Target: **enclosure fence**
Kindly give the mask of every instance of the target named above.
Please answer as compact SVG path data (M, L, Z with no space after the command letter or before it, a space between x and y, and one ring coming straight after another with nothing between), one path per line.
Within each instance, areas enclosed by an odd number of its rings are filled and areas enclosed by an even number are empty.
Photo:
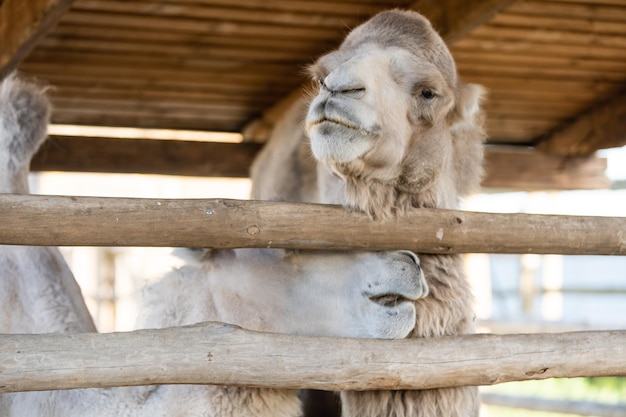
M418 389L470 385L490 385L509 381L563 377L602 376L626 376L626 330L573 332L553 334L497 335L484 334L422 339L386 340L329 338L257 333L219 322L173 328L102 334L1 335L0 340L0 392L179 383L210 384L281 388L308 388L329 390ZM290 203L210 199L182 200L105 198L17 195L1 195L0 200L0 244L72 246L161 246L218 248L261 247L305 249L370 250L410 249L420 253L536 253L626 255L626 218L482 213L433 209L413 210L399 218L381 222L336 206Z

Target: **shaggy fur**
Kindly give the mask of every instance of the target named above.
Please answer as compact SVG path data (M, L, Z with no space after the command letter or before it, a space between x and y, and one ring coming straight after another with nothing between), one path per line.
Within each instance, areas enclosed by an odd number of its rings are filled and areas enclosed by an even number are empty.
M478 187L482 174L484 130L480 104L483 93L482 87L459 81L451 53L426 19L417 13L395 10L380 13L350 33L339 49L321 57L311 68L312 77L319 82L319 91L311 101L305 123L314 157L319 160L315 182L300 174L311 163L307 158L301 159L297 171L261 170L272 165L269 160L286 159L304 155L302 151L280 154L273 142L289 144L286 149L303 148L309 146L302 138L302 127L289 131L295 120L283 120L277 125L268 144L274 152L262 151L253 167L253 198L277 198L298 202L298 195L318 195L316 202L340 204L369 213L373 218L384 219L421 207L457 208L460 198ZM472 292L463 274L462 259L456 255L423 255L419 258L431 291L429 296L416 303L417 319L411 337L428 337L463 334L473 332ZM380 392L344 392L341 397L344 417L472 417L479 413L478 390L474 387L416 391ZM288 117L300 118L298 111L306 111L304 103L296 103ZM275 195L274 190L300 189L298 194Z
M140 327L149 328L184 325L210 320L227 322L258 331L311 335L386 338L405 338L415 326L415 301L429 293L416 255L408 251L337 253L301 252L278 250L242 249L190 254L187 265L168 274L146 291L146 304L141 314ZM151 417L155 416L206 417L297 417L302 415L301 403L296 391L212 386L164 385L154 386L0 394L0 417ZM0 333L91 332L95 330L77 284L56 248L0 246ZM0 192L26 192L29 160L44 139L49 112L47 99L39 87L10 76L0 87Z

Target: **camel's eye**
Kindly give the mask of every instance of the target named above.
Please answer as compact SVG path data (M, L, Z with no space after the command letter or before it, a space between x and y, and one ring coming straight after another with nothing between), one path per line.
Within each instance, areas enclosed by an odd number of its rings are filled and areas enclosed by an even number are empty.
M324 81L325 79L326 78L321 76L317 78L317 81L320 88L322 89L326 87Z
M436 97L436 93L432 91L432 90L428 88L425 88L421 90L420 95L423 98L429 100L431 100Z

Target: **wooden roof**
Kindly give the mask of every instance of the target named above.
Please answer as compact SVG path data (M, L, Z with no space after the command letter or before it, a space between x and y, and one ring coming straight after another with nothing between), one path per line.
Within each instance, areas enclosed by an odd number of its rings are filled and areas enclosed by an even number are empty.
M602 158L588 157L597 149L626 145L626 0L495 0L469 1L299 0L43 0L0 0L0 36L8 41L0 45L0 75L16 67L53 85L53 123L238 132L260 120L271 123L272 108L306 81L302 69L322 53L336 47L350 29L378 11L394 7L415 9L428 16L449 44L463 79L484 85L490 93L486 104L489 143L508 147L489 148L487 185L498 187L541 188L594 188L607 186ZM143 144L55 138L62 143L40 160L40 168L212 175L246 175L249 162L259 148L251 144L221 146L217 160L212 149L183 151L185 145ZM187 165L182 171L160 165L159 159ZM264 139L257 129L248 138ZM72 166L71 155L84 159Z

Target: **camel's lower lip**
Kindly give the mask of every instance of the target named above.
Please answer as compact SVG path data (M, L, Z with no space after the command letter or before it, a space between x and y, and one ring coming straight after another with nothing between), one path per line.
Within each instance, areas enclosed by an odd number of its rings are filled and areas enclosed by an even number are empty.
M310 123L309 126L312 127L316 126L317 127L323 129L326 127L330 128L332 125L339 127L356 131L363 135L367 135L371 134L365 129L354 124L341 119L323 117Z

